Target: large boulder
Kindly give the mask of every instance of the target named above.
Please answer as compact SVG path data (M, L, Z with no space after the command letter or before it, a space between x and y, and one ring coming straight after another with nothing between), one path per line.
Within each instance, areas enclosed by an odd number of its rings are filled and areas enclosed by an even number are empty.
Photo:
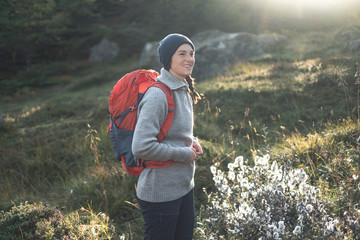
M360 25L350 25L341 29L335 33L335 39L342 42L347 42L347 43L356 39L359 39L360 37Z
M118 54L120 49L119 48L118 44L115 42L113 42L105 38L103 38L100 43L99 43L91 48L90 56L89 60L92 62L101 62L110 60L115 58Z
M161 67L161 65L158 59L157 48L158 48L159 42L157 41L155 42L149 42L144 45L140 58L139 63L140 67L147 68L151 68L155 70L159 71Z
M335 40L336 40L341 43L342 43L346 46L347 50L352 51L356 51L360 50L360 25L350 25L341 29L335 33Z
M287 37L283 35L277 34L261 34L257 35L257 38L263 46L266 49L271 46L279 43L284 42L287 40Z
M353 41L350 41L348 45L348 49L351 51L355 51L360 50L360 39L357 39Z
M228 71L235 63L241 60L246 60L250 58L264 53L264 49L261 43L257 39L256 35L247 33L224 33L217 31L213 32L206 32L200 33L192 37L193 40L196 47L196 65L193 73L194 77L202 78L222 75Z
M191 37L191 39L194 43L196 48L196 64L194 69L193 76L197 78L202 78L211 77L224 74L235 64L239 61L246 61L253 57L263 54L269 46L286 40L286 37L281 35L257 35L244 32L236 33L226 33L217 30L213 31L201 32ZM148 67L159 71L161 67L158 59L157 52L158 42L153 42L145 44L139 63L140 67Z

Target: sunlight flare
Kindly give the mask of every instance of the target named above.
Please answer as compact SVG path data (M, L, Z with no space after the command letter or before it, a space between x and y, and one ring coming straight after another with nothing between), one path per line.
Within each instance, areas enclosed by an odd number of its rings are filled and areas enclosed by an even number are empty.
M295 0L290 2L287 0L269 0L274 3L278 3L285 4L292 3L296 5L302 6L307 8L318 7L326 8L330 6L337 6L347 4L349 3L349 0Z

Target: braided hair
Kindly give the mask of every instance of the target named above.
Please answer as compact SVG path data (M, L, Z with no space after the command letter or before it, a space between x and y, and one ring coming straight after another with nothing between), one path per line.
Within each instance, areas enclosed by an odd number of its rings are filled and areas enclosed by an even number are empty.
M185 79L187 82L189 86L189 88L191 91L193 100L195 104L201 99L201 97L197 91L196 91L194 87L195 83L194 81L195 79L190 75L188 75Z

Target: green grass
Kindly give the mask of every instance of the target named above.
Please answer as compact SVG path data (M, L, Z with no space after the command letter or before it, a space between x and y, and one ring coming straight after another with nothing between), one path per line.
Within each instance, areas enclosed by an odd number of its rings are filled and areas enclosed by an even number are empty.
M323 124L322 129L312 130L305 135L300 133L294 132L290 135L284 138L282 142L276 145L272 149L272 153L278 157L284 157L293 160L289 164L293 167L303 167L310 177L310 180L313 185L321 187L324 194L330 194L332 199L334 199L333 206L334 214L341 216L347 211L350 212L356 211L359 206L360 190L358 187L358 182L360 163L360 156L359 152L360 148L359 138L360 134L360 122L347 119L342 119L340 122Z
M263 56L248 62L240 62L229 72L220 77L209 79L199 79L196 87L203 95L203 100L195 106L195 133L199 138L206 154L197 160L196 185L196 213L207 201L203 188L210 192L214 187L209 167L216 163L223 165L240 155L250 159L254 156L269 153L278 158L286 157L292 167L303 167L310 176L312 184L319 187L333 200L330 206L335 214L339 216L346 211L353 212L359 207L359 178L359 128L359 77L355 77L359 69L359 59L350 54L342 53L333 42L320 43L330 35L319 33L290 40L286 45L274 47L268 56ZM115 160L107 132L108 120L107 100L112 87L123 74L136 68L136 61L125 63L113 62L102 64L77 63L73 65L65 64L64 71L55 71L62 63L48 67L48 81L58 83L46 88L23 88L12 96L3 97L1 107L3 121L0 130L0 193L0 209L6 210L25 201L34 202L45 202L64 209L62 213L66 216L75 216L77 210L90 205L93 212L104 212L110 219L111 225L116 226L116 235L127 234L127 239L139 239L142 235L142 220L135 195L136 179L126 174Z

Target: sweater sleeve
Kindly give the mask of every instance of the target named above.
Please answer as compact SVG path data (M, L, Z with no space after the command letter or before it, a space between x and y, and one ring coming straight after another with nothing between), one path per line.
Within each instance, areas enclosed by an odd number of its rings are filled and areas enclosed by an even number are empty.
M167 144L166 141L160 142L157 141L157 137L160 131L161 126L165 120L168 110L167 102L165 93L160 88L152 87L147 91L139 105L138 112L138 119L133 138L132 149L134 155L139 158L147 160L162 161L174 160L180 162L185 162L191 158L192 150L188 147L180 147Z

